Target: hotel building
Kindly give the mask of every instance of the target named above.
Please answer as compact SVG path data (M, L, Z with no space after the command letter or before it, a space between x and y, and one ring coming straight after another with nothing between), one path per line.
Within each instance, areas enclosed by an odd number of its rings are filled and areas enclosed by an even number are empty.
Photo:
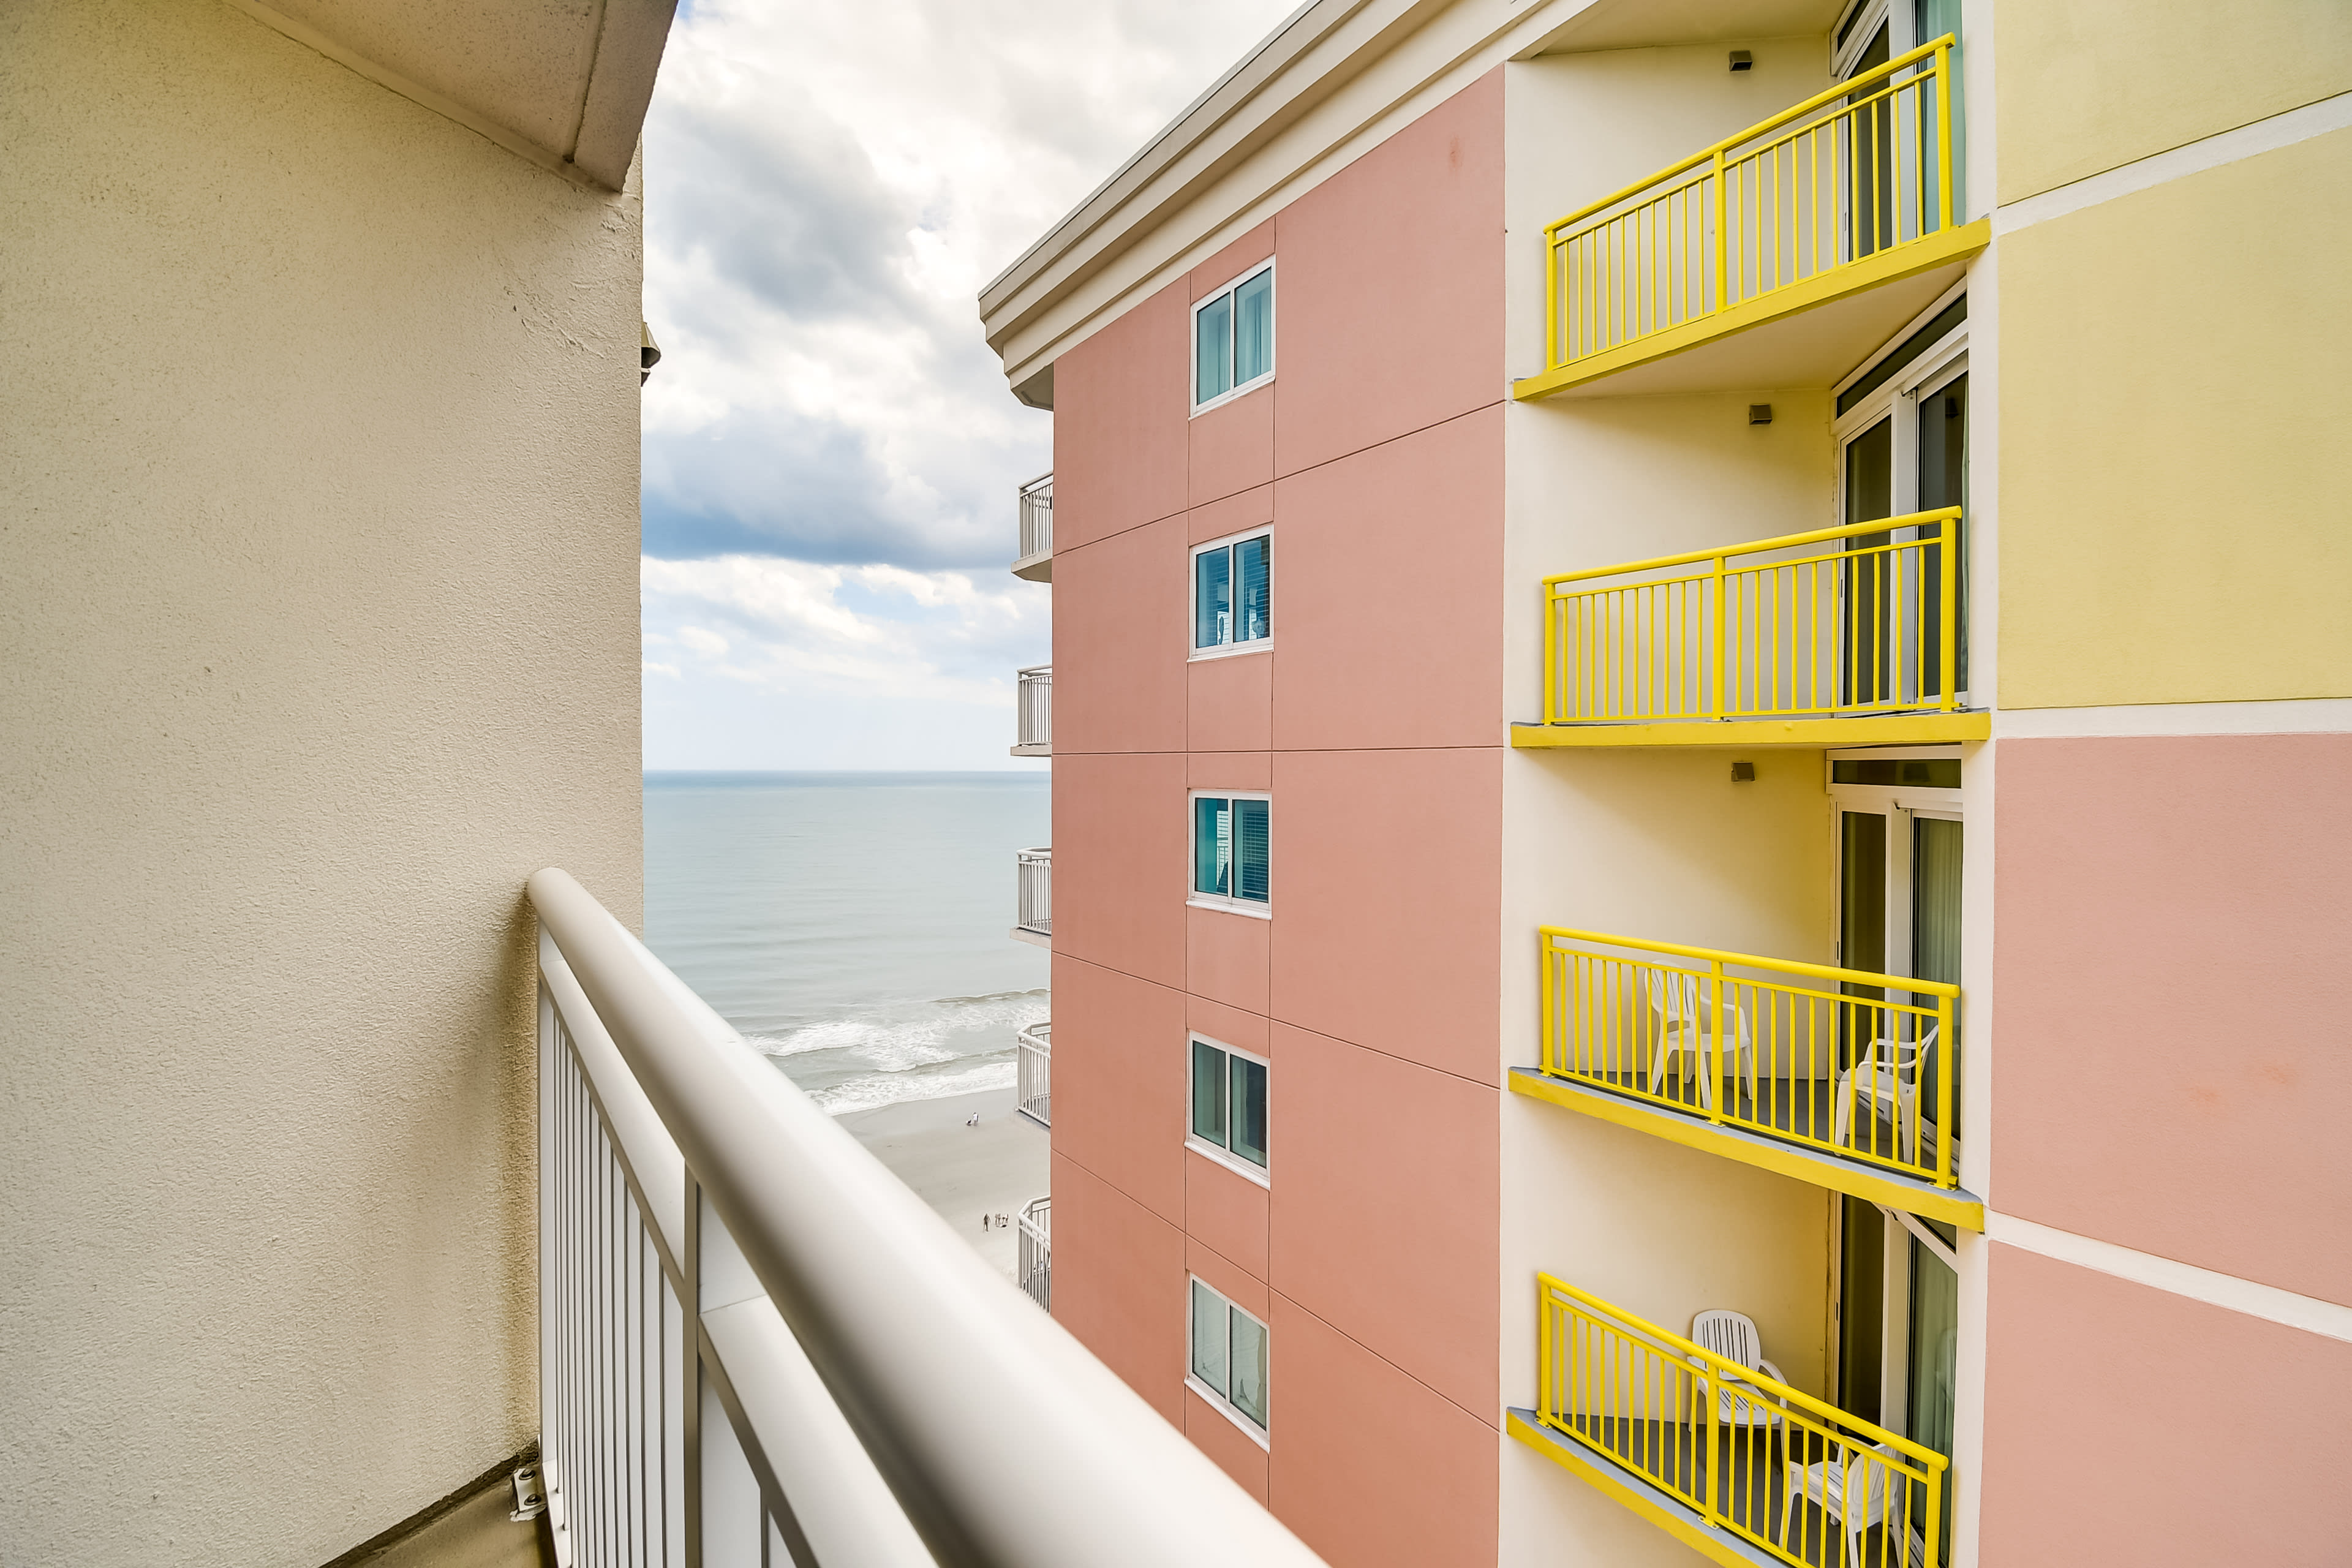
M2315 1563L2352 1553L2337 1414L2352 1397L2352 1166L2331 1127L2352 1089L2352 1029L2336 998L2352 879L2352 536L2329 481L2347 413L2342 258L2352 240L2352 11L2310 0L2127 6L2110 0L1323 0L1303 6L982 292L980 311L1015 395L1055 415L1055 473L1028 494L1018 571L1055 587L1053 683L1025 687L1021 751L1054 757L1050 915L1020 922L1053 945L1052 1313L1334 1564Z

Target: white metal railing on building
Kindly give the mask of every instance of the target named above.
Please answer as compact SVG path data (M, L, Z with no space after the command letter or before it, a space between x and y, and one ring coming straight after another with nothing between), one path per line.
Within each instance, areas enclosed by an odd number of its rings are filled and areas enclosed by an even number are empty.
M1025 668L1018 670L1016 743L1012 751L1014 755L1050 755L1052 747L1052 665Z
M568 1568L781 1568L781 1564L1081 1568L1107 1563L1183 1568L1206 1561L1303 1568L1321 1561L1001 1274L659 963L566 873L545 868L529 881L539 921L541 1400L544 1482L559 1561Z
M1019 533L1015 574L1031 575L1026 567L1049 560L1053 547L1053 475L1050 471L1023 485L1018 493Z
M1051 847L1023 849L1017 852L1017 903L1016 930L1050 938L1051 931Z
M1050 1126L1050 1022L1043 1022L1019 1031L1016 1037L1017 1058L1016 1109L1043 1125Z
M1032 1201L1022 1208L1018 1222L1018 1268L1020 1287L1041 1307L1051 1310L1050 1196L1042 1196Z

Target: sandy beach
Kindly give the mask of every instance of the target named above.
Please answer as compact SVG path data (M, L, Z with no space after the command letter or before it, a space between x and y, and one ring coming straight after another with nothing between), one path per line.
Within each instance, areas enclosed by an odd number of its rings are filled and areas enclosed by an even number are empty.
M1010 1279L1016 1273L1016 1221L1022 1205L1049 1191L1049 1136L1045 1129L1013 1110L1014 1090L1009 1088L982 1093L902 1102L840 1117L838 1121L949 1221L951 1226ZM982 1217L1002 1214L1009 1223L982 1229ZM979 1126L965 1125L977 1113Z

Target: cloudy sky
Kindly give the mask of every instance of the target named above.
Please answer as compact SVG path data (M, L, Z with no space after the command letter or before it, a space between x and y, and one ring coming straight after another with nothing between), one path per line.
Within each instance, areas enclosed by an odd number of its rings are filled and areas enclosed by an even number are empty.
M1015 487L1051 466L1051 416L1015 403L980 333L977 290L1287 14L1290 0L688 0L673 28L646 133L646 315L666 355L644 395L645 764L649 768L1027 768L1011 757L1013 670L1049 658L1051 590L1012 579Z

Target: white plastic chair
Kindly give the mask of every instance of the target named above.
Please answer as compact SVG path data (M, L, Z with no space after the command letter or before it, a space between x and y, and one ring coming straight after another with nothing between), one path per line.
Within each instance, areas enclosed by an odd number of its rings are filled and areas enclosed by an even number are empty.
M1753 1320L1734 1310L1708 1310L1694 1316L1690 1339L1701 1347L1752 1373L1761 1373L1776 1382L1786 1383L1783 1372L1761 1354L1760 1334ZM1717 1422L1727 1426L1769 1427L1781 1420L1780 1413L1764 1402L1770 1397L1739 1379L1710 1373L1703 1381L1716 1384ZM1704 1368L1711 1364L1691 1359ZM1785 1399L1777 1402L1785 1409Z
M1862 1536L1893 1510L1896 1517L1894 1531L1906 1568L1916 1544L1925 1562L1925 1542L1906 1524L1908 1484L1883 1461L1900 1458L1891 1444L1869 1448L1842 1447L1837 1457L1810 1465L1788 1458L1780 1534L1782 1550L1790 1552L1789 1529L1794 1509L1800 1501L1813 1503L1840 1523L1842 1538L1841 1563L1862 1564Z
M1649 1093L1659 1093L1669 1057L1678 1053L1693 1057L1697 1063L1702 1105L1713 1108L1723 1044L1715 1039L1713 1008L1705 1003L1698 975L1644 967L1638 971L1642 992L1658 1028L1650 1063ZM1727 1005L1737 1073L1743 1068L1751 1102L1759 1100L1757 1057L1746 1012L1735 1000Z
M1898 1154L1924 1164L1934 1158L1939 1132L1934 1121L1916 1113L1922 1068L1930 1068L1940 1026L1933 1026L1916 1041L1876 1039L1865 1047L1852 1068L1838 1074L1833 1091L1834 1142L1847 1145L1855 1104L1867 1102L1876 1119L1888 1121L1895 1130ZM1905 1154L1900 1146L1916 1131L1916 1147Z

